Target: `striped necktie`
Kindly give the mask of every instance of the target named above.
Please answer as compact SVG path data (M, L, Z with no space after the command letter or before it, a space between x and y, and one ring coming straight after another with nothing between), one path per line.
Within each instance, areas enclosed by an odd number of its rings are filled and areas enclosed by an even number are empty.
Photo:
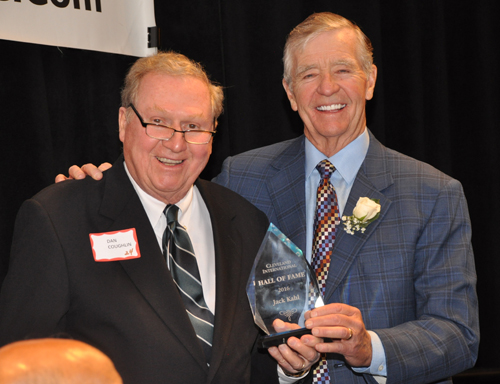
M316 272L319 287L323 295L324 295L335 237L336 228L340 223L339 211L336 193L334 188L330 181L330 177L335 171L335 167L327 160L322 160L316 167L321 176L317 191L317 197L316 214L314 224L314 239L312 257L312 266ZM313 372L313 383L329 384L330 380L326 357L323 353L318 365Z
M210 362L213 334L214 316L208 308L205 301L199 272L195 254L188 234L185 229L181 226L177 220L179 208L175 205L168 205L164 210L167 220L167 225L163 237L163 252L166 257L168 249L168 255L171 274L180 294L190 320L203 348L208 363Z

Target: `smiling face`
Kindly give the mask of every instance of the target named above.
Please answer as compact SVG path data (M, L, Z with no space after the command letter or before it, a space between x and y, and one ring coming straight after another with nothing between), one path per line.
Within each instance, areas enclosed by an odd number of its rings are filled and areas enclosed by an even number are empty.
M123 143L125 162L130 173L139 186L148 194L168 204L173 204L182 199L207 164L212 148L212 140L207 144L188 144L180 133L175 133L169 141L162 141L149 137L135 114L131 113L127 122L127 108L121 107L119 113L120 139ZM199 129L214 130L209 90L207 84L193 76L174 76L152 72L142 78L134 105L145 122L159 123L180 130L196 125Z
M365 105L366 101L372 98L376 80L377 70L374 64L369 75L365 74L357 53L357 40L354 31L348 27L321 33L306 44L303 50L294 52L294 64L292 72L292 88L283 79L283 85L286 91L293 110L297 111L304 123L304 131L306 136L318 150L330 157L342 149L362 133L366 125Z

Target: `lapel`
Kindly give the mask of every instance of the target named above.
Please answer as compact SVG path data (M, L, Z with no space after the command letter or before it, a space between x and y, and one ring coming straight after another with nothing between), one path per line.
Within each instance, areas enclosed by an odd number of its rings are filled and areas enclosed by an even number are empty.
M236 213L228 211L220 197L216 195L210 187L211 183L204 180L198 179L195 184L198 188L202 196L210 214L214 239L216 267L216 312L214 328L214 345L210 367L208 382L212 379L226 354L231 352L228 348L231 336L236 334L232 329L235 325L235 318L238 308L237 304L240 291L239 287L247 282L242 282L241 257L234 257L242 252L238 250L234 239L234 227L231 223Z
M305 174L304 170L305 158L304 135L292 141L290 145L280 154L279 154L271 164L275 172L269 172L266 182L270 198L274 213L270 218L271 223L275 220L274 224L296 244L300 248L304 250L306 245L305 208Z
M123 157L121 156L106 174L104 193L99 213L113 221L108 231L112 231L131 228L135 228L141 256L137 259L121 261L119 262L136 287L162 320L165 325L181 342L193 357L203 368L207 370L203 352L193 328L189 326L190 322L165 261L153 230L139 198L126 174L123 164Z
M388 211L392 201L386 197L383 192L386 188L393 184L392 174L388 170L386 166L386 149L369 131L370 139L370 143L367 155L357 175L346 204L343 215L350 216L360 196L361 197L368 197L380 200L381 210L379 218L369 225L364 233L357 232L353 235L347 234L342 223L336 234L336 239L331 261L331 267L329 271L325 291L325 302L328 302L332 294L344 278L352 264L357 257L362 247L370 238L384 218Z

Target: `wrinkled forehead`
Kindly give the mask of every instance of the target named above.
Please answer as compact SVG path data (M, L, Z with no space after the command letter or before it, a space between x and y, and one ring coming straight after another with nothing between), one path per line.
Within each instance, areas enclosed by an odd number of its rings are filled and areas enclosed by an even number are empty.
M359 41L354 29L344 27L320 32L311 35L301 43L303 44L296 47L292 54L293 58L293 62L292 73L296 74L298 70L302 70L304 66L313 65L319 61L323 61L326 64L341 63L352 66L361 66L361 49Z
M204 80L192 75L180 74L171 74L159 71L150 71L141 78L138 89L139 95L152 91L157 92L165 92L174 94L184 92L189 92L193 87L205 93L208 99L210 96L209 85Z
M139 89L136 106L146 106L150 109L169 111L179 110L184 111L195 111L199 114L203 113L207 117L212 119L212 108L210 91L208 85L202 80L196 77L187 75L169 75L158 73L152 73L144 77L141 82Z

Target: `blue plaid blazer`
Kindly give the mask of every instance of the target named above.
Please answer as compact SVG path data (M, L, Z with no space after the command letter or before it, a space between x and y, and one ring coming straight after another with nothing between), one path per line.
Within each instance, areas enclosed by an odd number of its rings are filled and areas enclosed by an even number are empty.
M471 240L471 228L467 205L461 184L429 165L386 148L370 133L369 150L356 178L343 213L350 216L359 196L380 199L381 211L380 218L368 226L366 232L350 235L342 230L338 231L326 288L325 298L328 303L341 302L360 309L367 329L376 331L384 346L387 364L387 383L409 383L451 382L449 377L473 366L477 358L479 339L478 306L476 291L476 275ZM221 173L213 180L239 193L267 214L268 218L303 250L306 242L305 213L305 165L304 136L251 151L226 159ZM343 360L341 355L331 355L329 361L330 373L335 383L375 383L373 376L357 374Z

